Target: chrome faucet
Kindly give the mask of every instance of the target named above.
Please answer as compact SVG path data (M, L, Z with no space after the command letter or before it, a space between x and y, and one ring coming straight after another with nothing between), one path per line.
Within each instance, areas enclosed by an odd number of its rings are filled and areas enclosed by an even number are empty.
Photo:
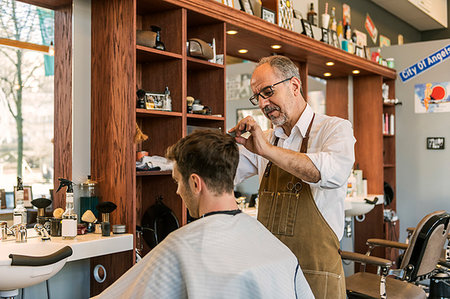
M14 225L9 229L15 237L15 242L19 243L23 243L27 242L27 231L26 224L20 223L22 224L16 224Z
M46 228L41 224L37 223L38 224L35 224L34 228L41 236L41 240L44 241L51 240L51 239Z

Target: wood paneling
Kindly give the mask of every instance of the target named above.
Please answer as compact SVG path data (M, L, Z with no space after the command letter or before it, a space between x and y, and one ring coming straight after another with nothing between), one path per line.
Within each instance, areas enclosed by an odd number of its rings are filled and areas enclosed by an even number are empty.
M348 120L348 77L343 77L341 78L335 78L327 80L326 89L326 114L330 116L337 116Z
M55 43L54 98L54 187L58 189L59 183L58 178L63 178L72 179L72 6L70 5L55 11ZM61 207L65 208L65 192L54 192L54 197L53 208Z
M130 250L118 253L107 255L91 258L90 263L90 275L91 279L90 288L90 296L95 296L99 294L126 272L132 265L133 253L135 252ZM93 271L96 265L103 265L106 270L106 278L103 283L99 283L94 279L93 275Z
M135 215L135 146L133 142L135 131L135 108L136 92L134 84L136 71L135 70L136 57L135 42L135 20L134 16L135 6L135 1L107 0L92 1L92 100L91 109L92 113L91 154L91 171L93 179L99 182L101 201L111 201L117 205L117 210L111 214L111 224L126 224L128 232L135 233L136 220Z
M353 82L354 93L353 97L354 105L354 134L356 139L355 152L355 164L359 164L359 168L363 170L364 175L368 181L368 193L373 194L383 194L383 167L382 163L383 159L382 112L383 114L381 83L382 85L382 76L362 76L358 77L354 77Z

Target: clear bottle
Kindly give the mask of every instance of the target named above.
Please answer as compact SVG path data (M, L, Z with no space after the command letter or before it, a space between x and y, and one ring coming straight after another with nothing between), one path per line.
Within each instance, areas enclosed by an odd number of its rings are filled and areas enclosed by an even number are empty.
M330 18L329 25L329 27L328 27L330 30L337 31L337 25L335 13L335 7L332 7Z
M14 219L13 223L14 225L19 224L26 224L27 222L27 211L25 207L24 206L24 192L22 179L19 177L17 177L17 186L16 197L17 195L16 202L16 207L13 211L13 219Z
M307 18L308 22L312 25L316 25L315 19L316 19L317 14L314 10L314 5L312 2L310 5L310 9L307 14Z

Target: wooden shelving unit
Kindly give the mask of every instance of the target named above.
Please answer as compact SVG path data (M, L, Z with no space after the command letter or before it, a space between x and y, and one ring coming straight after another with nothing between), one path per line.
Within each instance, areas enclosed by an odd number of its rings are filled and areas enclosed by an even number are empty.
M217 54L227 54L255 61L274 52L288 56L299 65L305 94L307 90L306 78L308 74L323 78L323 73L331 70L333 76L327 79L327 113L348 118L348 77L355 68L361 72L354 80L355 135L358 141L356 148L357 161L369 181L369 193L379 194L383 193L383 180L395 181L395 138L383 138L380 116L384 110L395 109L381 104L381 88L383 81L390 84L392 93L396 76L395 71L300 34L285 29L212 0L97 0L92 2L92 55L92 118L91 169L93 178L98 179L103 200L114 201L119 207L111 216L111 224L126 224L128 232L134 234L145 210L153 204L158 196L162 195L166 204L172 209L182 225L187 222L186 208L176 193L176 186L169 172L137 172L135 168L135 151L146 150L151 155L164 156L166 149L187 134L188 126L225 129L226 113L225 88L225 66L187 56L186 43L189 38L199 38L209 43L215 38ZM136 109L136 90L141 89L152 92L162 93L168 85L172 99L172 111ZM147 29L153 24L162 28L161 40L165 45L166 51L136 45L136 30ZM356 228L356 235L363 233L364 237L384 237L383 228L378 223L383 218L381 205L376 207L369 218L377 218L377 225L363 230ZM192 96L211 109L211 115L187 114L186 96ZM130 253L129 259L117 265L105 256L106 264L114 271L108 278L111 282L133 264L134 259ZM133 143L136 122L149 139L138 146ZM99 286L95 284L93 294L107 287L109 283ZM238 34L231 36L225 34L228 29L238 30ZM247 54L240 54L236 51L244 46L249 50ZM271 44L282 44L281 50L272 50ZM332 70L324 64L328 61L336 62ZM365 251L357 246L355 250Z

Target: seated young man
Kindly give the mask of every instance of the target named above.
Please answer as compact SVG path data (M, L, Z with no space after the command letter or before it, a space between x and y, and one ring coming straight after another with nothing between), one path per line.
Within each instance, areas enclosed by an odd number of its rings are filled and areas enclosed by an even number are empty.
M255 219L241 212L238 208L233 193L233 182L239 160L239 152L233 137L217 131L205 130L195 132L180 140L167 150L167 158L174 161L173 177L178 185L177 193L183 200L192 216L199 219L174 231L140 261L101 294L98 298L300 298L314 298L310 288L301 270L296 257L288 248Z

